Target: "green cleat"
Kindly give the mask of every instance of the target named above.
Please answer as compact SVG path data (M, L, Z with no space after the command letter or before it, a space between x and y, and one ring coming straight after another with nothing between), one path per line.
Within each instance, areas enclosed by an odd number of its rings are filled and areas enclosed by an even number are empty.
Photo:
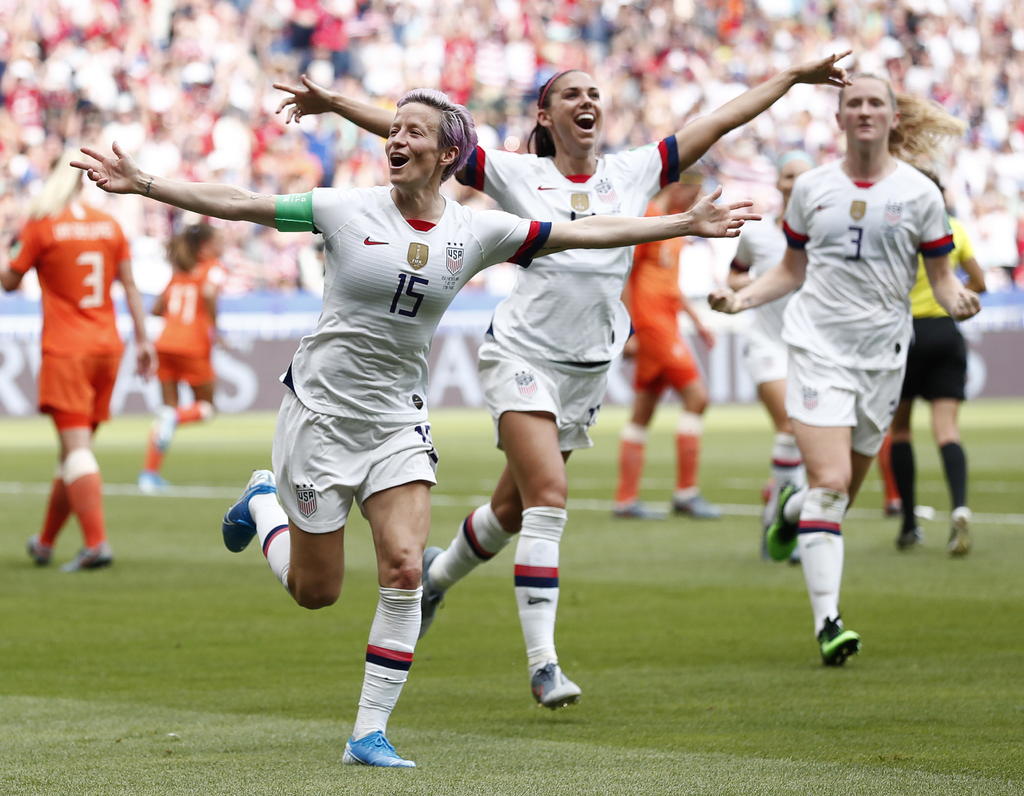
M843 627L841 619L837 616L835 620L826 619L823 628L817 637L820 647L823 664L827 666L842 666L848 657L858 653L861 648L861 642L859 634Z
M769 557L776 561L788 560L796 548L798 524L787 521L784 515L784 508L791 497L800 490L792 484L787 484L780 490L777 500L774 516L765 533L765 547Z

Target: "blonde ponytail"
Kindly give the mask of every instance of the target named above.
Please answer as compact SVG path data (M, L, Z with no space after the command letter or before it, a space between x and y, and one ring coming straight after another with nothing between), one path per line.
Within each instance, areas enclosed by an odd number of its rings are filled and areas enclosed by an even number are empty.
M68 149L64 151L56 162L41 189L29 202L28 211L29 218L38 219L58 214L68 205L78 192L81 186L82 174L80 170L69 165L70 161L81 156L77 150Z
M899 124L889 133L888 146L890 154L912 164L932 168L943 162L949 142L962 137L967 127L965 122L952 116L936 102L900 93L896 98L896 106L900 116Z

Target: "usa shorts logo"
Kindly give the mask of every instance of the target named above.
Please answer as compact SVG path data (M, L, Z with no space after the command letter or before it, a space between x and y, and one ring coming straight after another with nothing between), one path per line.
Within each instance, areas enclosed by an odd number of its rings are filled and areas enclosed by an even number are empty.
M317 511L317 494L315 489L310 485L296 485L295 492L299 511L304 517L308 518Z
M464 262L464 250L462 246L450 245L446 247L446 267L449 273L453 276L458 275L463 268Z
M818 390L808 387L803 387L802 389L803 403L804 407L809 410L815 409L818 405Z
M537 383L534 374L529 371L520 371L515 374L515 380L518 391L524 397L532 397L537 391Z

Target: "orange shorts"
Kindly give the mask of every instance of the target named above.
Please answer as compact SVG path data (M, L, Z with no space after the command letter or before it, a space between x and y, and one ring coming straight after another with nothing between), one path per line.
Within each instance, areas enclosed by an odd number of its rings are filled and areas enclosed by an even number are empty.
M110 399L115 385L121 360L121 353L64 356L44 353L41 361L38 390L40 411L54 415L59 427L63 428L84 425L93 426L108 419Z
M158 367L157 371L158 379L162 382L184 382L192 386L207 384L215 382L215 376L209 356L201 357L158 351Z
M666 328L636 329L637 351L635 359L634 389L639 392L650 392L660 394L667 386L679 391L701 378L699 369L690 348L674 328L670 331Z

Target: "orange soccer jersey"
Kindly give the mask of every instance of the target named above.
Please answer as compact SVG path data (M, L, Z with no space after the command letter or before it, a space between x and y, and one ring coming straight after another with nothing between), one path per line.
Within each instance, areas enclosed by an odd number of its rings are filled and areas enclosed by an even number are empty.
M44 355L121 354L123 344L117 331L115 311L109 291L121 263L129 259L129 246L121 229L112 216L75 201L57 215L28 221L19 237L11 268L22 275L35 266L41 287L43 316L42 349Z
M162 381L184 381L192 385L213 382L214 376L210 361L215 321L210 312L205 296L209 289L217 284L220 264L214 259L198 263L190 272L175 271L163 295L165 326L155 346L159 356L158 378Z
M637 337L636 371L634 385L639 390L658 392L668 386L680 389L700 376L691 352L679 333L677 316L683 306L679 285L679 258L683 243L682 239L674 238L665 241L643 244L636 248L628 283L627 298L633 326ZM650 205L646 215L659 215L658 210Z

